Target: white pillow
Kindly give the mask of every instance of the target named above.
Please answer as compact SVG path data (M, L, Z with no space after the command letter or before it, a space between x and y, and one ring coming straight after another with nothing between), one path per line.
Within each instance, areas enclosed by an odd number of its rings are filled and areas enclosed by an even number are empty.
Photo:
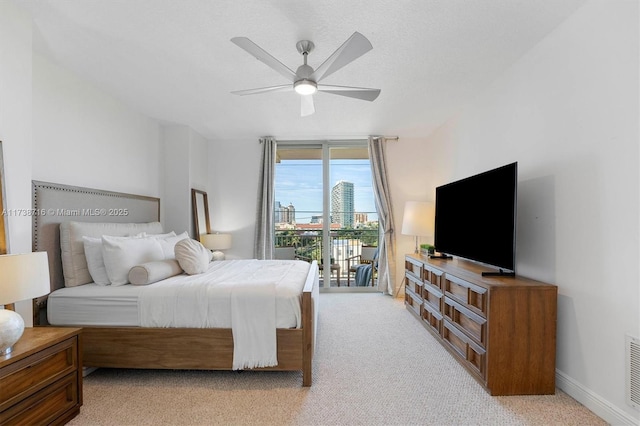
M191 239L183 239L175 244L175 256L180 266L187 274L192 275L202 273L207 270L210 260L209 251L198 241Z
M173 235L163 236L154 235L158 240L163 250L166 259L175 259L175 255L174 248L176 243L184 239L188 239L190 237L186 231L178 235L176 235L173 231Z
M89 272L94 282L99 285L109 285L110 281L108 276L106 270L103 258L102 247L102 239L84 236L83 237L84 250Z
M103 257L106 271L112 286L117 286L129 283L128 274L132 267L145 263L164 259L164 253L157 238L150 237L138 238L128 238L124 239L105 235L102 238L102 245Z
M102 238L97 238L84 236L82 237L87 266L93 282L99 285L110 285L111 283L107 274L104 262L102 248ZM109 237L116 239L139 238L144 237L147 233L143 232L129 237L111 236Z
M168 259L166 260L148 262L141 265L134 266L128 273L128 278L131 284L136 285L147 285L182 273L183 272L178 263L175 259Z

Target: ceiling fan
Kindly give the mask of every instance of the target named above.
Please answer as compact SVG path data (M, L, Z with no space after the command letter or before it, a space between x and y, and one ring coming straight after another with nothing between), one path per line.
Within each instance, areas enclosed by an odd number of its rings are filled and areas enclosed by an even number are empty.
M337 71L369 51L373 48L368 39L357 31L346 41L315 70L307 64L307 57L314 47L314 43L303 39L296 44L297 51L303 55L304 63L294 72L275 58L246 37L234 37L231 41L282 75L292 83L289 84L230 92L240 96L272 92L294 91L301 95L301 116L308 116L315 112L313 94L317 92L324 92L369 101L375 100L380 93L380 89L318 84L322 79Z

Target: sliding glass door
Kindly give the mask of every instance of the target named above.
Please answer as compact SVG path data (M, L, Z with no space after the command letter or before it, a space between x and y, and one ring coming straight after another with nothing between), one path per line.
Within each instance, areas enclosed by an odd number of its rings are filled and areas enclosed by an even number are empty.
M345 288L363 290L373 290L375 282L375 272L365 276L361 273L356 281L356 267L366 262L378 241L378 223L374 205L371 176L366 141L330 141L296 142L278 141L275 183L275 207L274 212L276 253L280 250L303 260L317 260L321 270L322 287L326 289Z

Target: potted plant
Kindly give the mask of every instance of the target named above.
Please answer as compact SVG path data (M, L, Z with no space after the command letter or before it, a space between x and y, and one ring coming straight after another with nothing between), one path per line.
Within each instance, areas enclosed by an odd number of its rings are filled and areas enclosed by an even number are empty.
M429 244L420 244L421 254L426 255L433 255L435 251L435 247L433 245Z

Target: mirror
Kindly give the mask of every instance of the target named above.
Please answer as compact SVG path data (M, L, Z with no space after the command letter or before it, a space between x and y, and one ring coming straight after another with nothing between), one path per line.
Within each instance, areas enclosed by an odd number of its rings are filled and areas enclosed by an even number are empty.
M210 228L207 193L196 189L192 189L192 206L195 231L195 239L202 242L200 235L210 233Z
M3 161L2 143L0 140L0 207L2 210L2 219L0 222L0 255L8 253L8 216L6 213L6 204L5 179Z

